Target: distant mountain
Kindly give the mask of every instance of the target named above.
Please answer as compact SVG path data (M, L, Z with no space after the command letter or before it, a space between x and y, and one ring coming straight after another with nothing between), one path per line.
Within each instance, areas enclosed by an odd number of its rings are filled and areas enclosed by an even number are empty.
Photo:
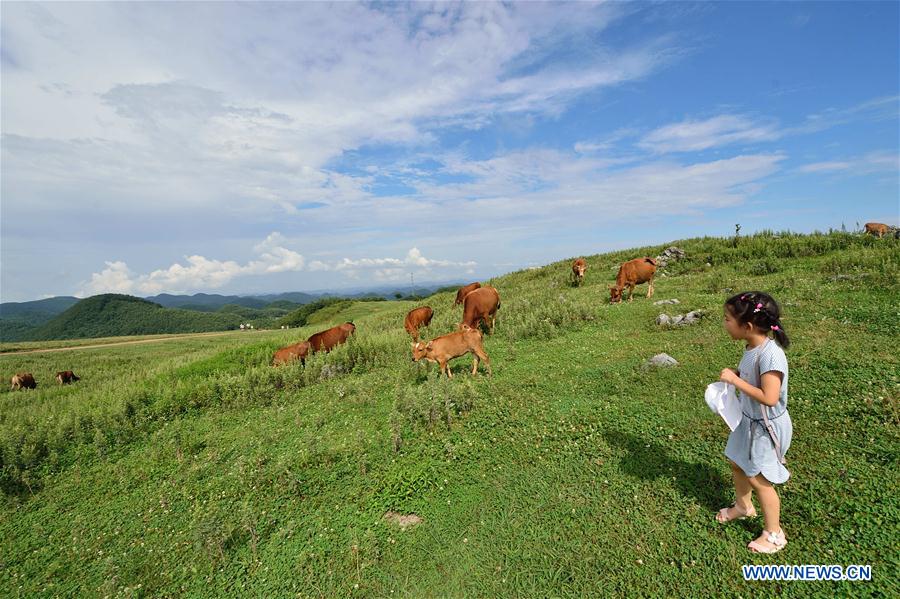
M334 291L290 292L244 296L199 293L192 295L161 294L144 298L145 303L192 314L206 314L212 319L200 317L194 322L187 315L173 316L173 324L158 323L159 313L151 317L146 307L139 310L129 303L128 309L114 302L111 306L118 316L110 323L102 324L91 316L86 327L81 325L86 319L53 322L66 311L85 301L103 297L124 297L138 300L142 298L110 294L80 300L74 297L62 296L27 302L9 302L0 304L0 341L4 342L42 339L87 337L113 335L139 334L125 331L140 330L142 335L157 332L173 332L177 329L194 330L222 330L228 318L239 317L243 322L265 327L275 325L278 320L306 305L328 298L357 299L378 297L390 300L399 298L424 297L444 288L458 286L460 283L422 283L413 288L402 286L357 287ZM134 323L127 323L122 320L126 314L139 319Z
M225 305L238 305L246 307L259 309L265 307L269 302L255 297L237 296L228 296L216 294L197 293L193 295L182 295L162 294L146 297L147 300L169 308L180 308L200 310L204 311L215 310Z
M241 321L236 315L224 313L207 313L168 308L141 298L117 294L103 294L82 300L48 322L32 331L27 338L34 340L66 339L148 334L201 332L236 329Z
M76 297L54 297L46 299L28 302L9 302L0 304L0 341L18 341L27 338L33 330L49 321L79 301Z
M260 299L271 304L273 302L289 302L295 304L306 304L314 301L322 296L301 292L286 292L286 293L254 295L252 297Z
M40 300L25 302L12 302L0 303L0 318L4 319L25 314L35 314L35 313L56 315L61 313L79 301L79 298L68 296L58 296Z

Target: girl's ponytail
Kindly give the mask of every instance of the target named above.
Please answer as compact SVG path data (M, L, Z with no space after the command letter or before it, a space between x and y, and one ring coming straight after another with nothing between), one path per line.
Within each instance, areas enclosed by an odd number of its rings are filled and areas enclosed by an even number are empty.
M777 317L774 324L770 326L776 341L782 348L786 349L790 346L790 341L787 334L784 330L783 326L780 321Z

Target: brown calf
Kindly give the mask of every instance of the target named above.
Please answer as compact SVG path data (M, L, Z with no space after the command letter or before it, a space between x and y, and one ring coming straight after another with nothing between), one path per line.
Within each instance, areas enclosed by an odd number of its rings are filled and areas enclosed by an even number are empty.
M449 379L453 376L448 364L449 360L469 353L473 353L473 361L472 376L477 373L479 359L484 362L488 374L492 376L492 371L489 358L483 348L483 337L480 331L464 326L462 330L436 338L426 343L422 342L411 343L412 349L413 361L417 362L422 359L440 364L441 373L446 373Z
M37 385L36 381L31 373L17 373L11 377L11 391L28 388L29 389L35 389Z
M281 348L274 353L273 358L273 366L286 365L293 361L299 360L305 367L305 360L310 353L311 345L309 341L301 341L301 342Z
M572 271L574 280L577 285L581 285L584 281L584 277L587 266L586 261L582 258L578 258L573 262L572 267Z
M311 346L311 351L315 352L322 351L328 352L336 346L345 342L355 331L355 326L352 322L348 322L309 336L308 341Z
M464 299L468 294L477 289L481 288L481 284L478 282L474 282L460 288L457 293L454 305L459 305L463 303Z
M70 370L71 371L61 371L56 373L56 379L60 385L73 383L80 380L80 377L74 374L74 372Z
M433 316L433 309L427 306L412 309L405 317L404 326L407 331L412 337L414 341L419 341L419 336L418 328L429 326Z
M653 278L657 267L655 259L647 257L627 261L621 265L616 278L616 286L610 287L611 297L611 303L617 303L622 301L623 290L629 288L629 301L633 301L633 295L634 287L645 282L649 282L649 287L647 297L652 297L654 291L653 284Z
M888 232L889 226L885 224L881 223L873 222L869 222L864 225L865 232L874 236L881 238Z
M473 329L477 329L480 323L484 323L485 326L489 328L489 333L493 334L495 322L496 314L500 307L500 298L499 293L494 287L486 286L471 292L465 297L464 302L463 318L459 328L466 326Z

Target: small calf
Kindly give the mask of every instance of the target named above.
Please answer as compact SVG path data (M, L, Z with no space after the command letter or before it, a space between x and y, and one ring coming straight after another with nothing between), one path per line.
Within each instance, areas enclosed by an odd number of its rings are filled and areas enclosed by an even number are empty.
M305 366L305 361L311 349L311 344L307 341L300 342L280 349L274 353L273 362L274 366L284 365L296 360L300 360L301 364Z
M28 388L29 389L35 389L37 385L36 381L31 373L17 373L11 377L11 391L19 390Z
M477 289L482 288L480 282L474 282L460 288L457 293L454 303L454 305L458 305L462 304L466 296L473 291Z
M472 353L474 357L472 375L477 373L479 359L484 362L488 374L492 376L492 371L489 358L483 348L483 336L481 331L464 326L462 330L439 337L427 342L411 343L412 349L413 361L417 362L422 359L440 364L441 373L446 373L449 379L453 376L448 364L449 360L462 356L468 353Z
M433 316L433 308L426 306L412 309L405 318L404 325L405 329L412 337L414 341L419 341L419 328L429 326Z
M73 383L80 380L80 377L74 374L74 372L70 370L71 371L61 371L56 373L56 379L60 385Z

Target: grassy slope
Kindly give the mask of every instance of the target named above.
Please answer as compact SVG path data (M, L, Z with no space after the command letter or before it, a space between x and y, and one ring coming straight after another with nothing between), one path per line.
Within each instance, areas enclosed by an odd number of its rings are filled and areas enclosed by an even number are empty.
M788 595L897 595L898 470L897 245L853 241L849 249L794 259L751 258L704 267L702 258L657 281L657 298L679 297L678 312L706 308L711 318L692 328L659 331L652 322L662 310L640 296L630 305L606 306L604 288L625 252L589 258L588 285L577 290L564 286L566 264L508 275L495 281L504 299L496 335L485 342L496 376L468 378L468 359L456 361L454 381L437 380L409 362L401 324L407 305L355 320L361 339L327 357L274 373L264 365L270 349L307 331L272 332L265 344L225 346L208 339L194 354L192 341L119 353L97 350L96 373L123 372L126 386L157 377L189 386L233 376L283 387L272 395L244 394L244 403L203 404L150 421L120 445L113 438L81 443L62 469L39 478L36 496L9 496L0 518L0 538L4 538L0 584L18 593L109 593L190 594L307 595L567 595L604 593L747 594L762 588L740 581L741 563L873 564L873 583L770 583L764 587ZM765 288L782 301L792 341L790 405L796 434L787 458L793 477L782 489L783 521L791 544L777 557L750 557L743 547L760 530L760 520L716 526L712 511L730 502L729 471L722 456L727 430L703 405L702 391L723 366L736 365L742 349L726 338L718 317L724 289ZM34 399L61 414L113 399L122 388L110 382L104 394L85 386L2 396L0 423L5 436L21 423L15 409ZM437 311L430 335L450 330L458 316L448 292L427 301ZM424 524L403 533L380 520L386 508L422 515ZM663 350L682 362L676 369L643 373L639 363ZM353 375L318 379L324 362L354 367ZM719 247L712 241L698 240L682 244L695 257ZM0 356L4 373L12 365L46 357ZM832 281L835 272L865 277Z

